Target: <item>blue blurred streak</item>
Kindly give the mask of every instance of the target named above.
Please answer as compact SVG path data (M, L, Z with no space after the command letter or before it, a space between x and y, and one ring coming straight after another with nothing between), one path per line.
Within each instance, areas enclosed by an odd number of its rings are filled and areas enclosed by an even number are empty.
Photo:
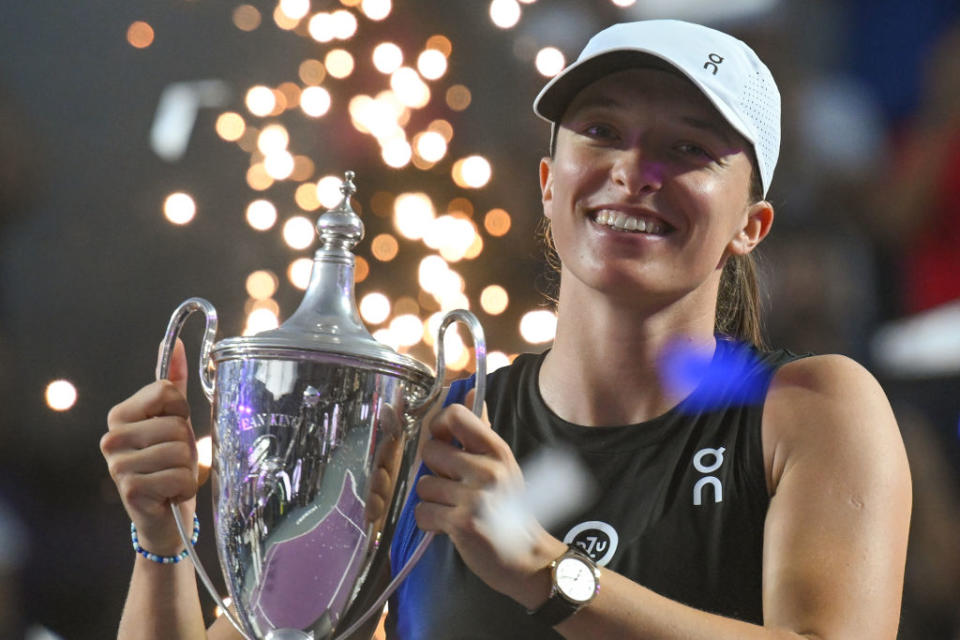
M749 345L724 339L717 339L713 353L702 344L678 341L668 347L661 359L660 367L662 379L668 391L678 396L689 394L679 407L683 410L691 412L706 411L714 408L753 404L762 401L767 385L769 368L758 352Z

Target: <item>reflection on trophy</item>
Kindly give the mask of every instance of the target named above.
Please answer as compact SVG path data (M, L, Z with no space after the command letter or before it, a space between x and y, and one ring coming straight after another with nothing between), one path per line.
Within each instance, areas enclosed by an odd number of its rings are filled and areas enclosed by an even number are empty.
M212 472L215 535L221 566L239 619L230 619L248 639L312 638L317 640L352 635L369 615L379 613L386 598L411 567L400 572L383 594L389 573L388 546L405 497L423 415L438 396L443 380L443 332L457 320L469 325L475 345L478 383L475 410L482 406L486 351L480 324L468 311L448 312L440 327L436 377L426 366L375 341L360 321L354 297L354 256L350 250L363 237L363 225L349 203L355 190L352 171L346 173L341 204L321 216L316 225L322 243L315 255L310 283L299 309L280 327L251 337L226 339L214 344L217 316L210 302L194 297L180 305L170 320L161 357L160 376L166 377L173 345L188 315L199 310L207 317L200 361L201 384L211 404L214 453ZM215 600L223 606L190 544L186 544L199 575ZM411 563L415 562L431 538L427 535ZM178 508L172 510L183 535Z

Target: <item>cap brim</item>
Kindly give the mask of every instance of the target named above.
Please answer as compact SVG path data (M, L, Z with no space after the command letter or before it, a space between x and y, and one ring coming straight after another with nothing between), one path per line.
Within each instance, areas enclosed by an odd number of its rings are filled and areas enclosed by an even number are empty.
M751 145L755 144L755 135L745 123L721 100L708 88L691 77L679 66L658 54L640 49L631 48L603 52L592 57L577 61L551 80L540 92L534 102L533 108L537 115L550 122L559 124L567 108L573 99L583 88L609 74L633 68L654 68L664 70L680 76L694 84L732 127L743 136Z
M616 72L639 67L655 68L675 73L687 78L678 68L659 56L636 50L619 50L603 53L574 63L547 83L535 99L533 107L536 114L547 121L559 123L571 101L583 88L605 76Z

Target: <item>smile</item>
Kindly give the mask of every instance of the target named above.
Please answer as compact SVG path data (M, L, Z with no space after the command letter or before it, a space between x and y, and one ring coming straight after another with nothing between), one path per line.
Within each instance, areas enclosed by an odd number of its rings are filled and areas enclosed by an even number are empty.
M650 217L628 215L622 212L608 209L601 209L593 214L592 218L594 222L617 231L648 234L653 235L664 235L673 229L661 221Z

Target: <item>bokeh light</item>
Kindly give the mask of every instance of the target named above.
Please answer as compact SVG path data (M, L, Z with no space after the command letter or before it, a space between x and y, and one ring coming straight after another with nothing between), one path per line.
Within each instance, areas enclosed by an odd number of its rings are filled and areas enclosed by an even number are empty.
M250 336L267 330L276 329L279 325L279 319L276 313L270 308L261 307L255 309L248 314L246 321L246 325L243 331L243 336Z
M417 68L420 74L425 78L431 80L435 80L441 78L446 72L448 64L446 56L438 50L434 49L425 49L419 56L417 60Z
M403 137L395 137L384 141L381 152L382 158L387 165L393 168L398 169L407 165L411 160L413 153L410 145Z
M470 90L464 85L457 84L452 86L447 90L445 98L448 106L455 111L463 111L469 107L472 97Z
M473 155L457 161L453 166L451 170L451 174L454 181L460 188L469 188L478 189L487 185L492 176L492 168L488 160L482 156L478 155Z
M327 175L318 180L316 187L316 195L321 205L327 209L335 208L343 198L340 188L342 184L342 179L336 176L331 175Z
M511 218L508 212L500 208L496 208L489 211L484 218L484 229L491 235L497 237L506 235L509 231L511 227Z
M434 49L440 51L445 57L449 57L452 53L452 43L445 35L437 34L430 37L426 42L425 49Z
M75 385L69 381L64 379L60 379L52 381L48 384L45 390L45 401L50 409L60 412L69 410L75 405L78 395Z
M176 192L167 196L164 202L163 209L164 215L169 222L178 225L186 225L194 219L196 212L196 205L194 199L189 195L183 192Z
M555 313L549 310L543 309L528 312L522 316L520 323L520 333L522 338L527 342L533 344L541 344L549 342L553 340L556 334L557 318Z
M293 216L287 220L284 224L282 233L284 240L290 248L297 250L301 250L310 246L314 240L314 229L312 221L303 216Z
M414 145L417 155L425 160L429 162L437 162L443 158L447 151L447 142L439 132L433 131L427 131L416 136Z
M370 272L369 262L361 256L357 256L355 259L354 280L357 283L364 281L368 276Z
M259 270L253 272L247 277L245 285L247 293L250 297L256 300L263 300L271 297L276 293L279 282L276 275L272 271L266 270Z
M277 124L270 124L262 129L257 140L257 147L263 154L267 155L286 150L289 142L289 134L287 130L283 125Z
M126 35L128 43L135 48L142 49L149 47L153 43L155 34L153 28L149 23L142 21L135 21L128 27Z
M335 24L332 15L326 12L320 12L311 17L308 23L308 32L311 37L318 42L325 43L332 41L335 37Z
M418 240L422 238L430 223L436 216L434 205L428 195L421 192L415 193L405 193L398 195L394 201L394 225L399 234L406 238L413 240Z
M423 323L417 315L409 314L402 314L394 317L389 324L389 330L393 335L399 346L408 348L414 346L422 340L423 334Z
M287 270L287 277L291 284L298 289L305 290L309 283L310 277L312 272L313 262L311 258L302 257L291 262Z
M492 0L489 9L489 14L494 24L501 29L508 29L513 27L519 22L521 15L521 8L519 4L516 0Z
M272 153L266 156L264 162L264 168L268 176L276 180L285 180L292 174L295 164L293 156L287 151L284 150Z
M453 126L446 120L439 119L431 121L426 130L438 133L443 137L445 141L449 144L453 137Z
M372 59L374 66L380 73L387 74L391 74L399 68L403 62L403 52L401 48L392 42L384 42L377 45L374 49L372 55Z
M423 81L417 71L409 67L402 66L391 74L390 86L402 104L414 108L421 108L427 105L431 97L429 88Z
M399 249L399 244L395 237L385 232L374 237L370 246L370 250L374 258L380 261L385 262L393 260L397 256Z
M282 9L279 3L275 8L273 12L274 23L282 30L293 30L299 25L300 19L289 17Z
M200 438L196 441L196 445L198 457L198 465L202 468L208 468L212 467L213 453L212 436L208 435Z
M274 184L274 180L267 172L263 162L259 162L249 166L246 176L247 183L250 188L256 191L264 191L270 188Z
M299 20L305 17L310 10L310 0L280 0L279 5L280 10L288 17L295 20Z
M358 26L357 20L353 13L346 10L340 9L332 13L331 18L333 25L334 34L337 39L344 40L348 39L356 33Z
M266 86L258 85L249 89L245 97L245 103L247 108L252 114L260 117L264 117L272 113L276 106L276 99L273 90Z
M489 285L482 290L480 298L480 304L482 309L489 315L498 315L505 311L509 303L509 297L506 289L499 285Z
M305 85L314 86L321 84L326 76L326 71L323 65L319 60L311 59L307 59L300 63L298 70L298 76Z
M307 87L300 95L300 107L304 113L313 118L318 118L326 114L330 109L330 92L322 87Z
M328 74L334 78L341 79L348 77L354 71L354 60L352 55L344 49L331 49L324 58L324 64Z
M487 354L487 358L486 360L488 373L496 370L510 364L510 359L506 354L501 351L492 351Z
M260 231L265 231L271 229L276 222L278 214L275 205L270 201L263 199L257 199L250 203L246 210L246 222L254 229Z
M249 4L241 4L234 9L232 16L233 23L239 29L246 32L254 31L259 27L262 21L262 16L259 10L255 7Z
M294 166L293 171L290 175L290 179L300 182L308 180L312 177L315 170L315 166L313 161L310 157L302 155L293 155Z
M545 47L537 53L535 60L535 66L540 74L547 77L552 77L558 74L565 66L565 58L562 52L555 47Z
M226 112L218 116L215 125L215 129L220 137L225 140L231 142L239 140L243 135L246 128L245 122L242 116L234 112Z
M306 211L314 211L319 208L321 204L317 196L317 188L316 184L307 182L298 186L295 192L294 197L295 201L300 208Z
M371 20L378 21L385 19L390 13L392 9L392 4L391 0L362 0L360 7L365 16Z
M375 325L380 324L386 320L390 313L391 306L389 299L382 293L376 292L372 292L363 296L360 301L359 308L360 314L366 322Z

